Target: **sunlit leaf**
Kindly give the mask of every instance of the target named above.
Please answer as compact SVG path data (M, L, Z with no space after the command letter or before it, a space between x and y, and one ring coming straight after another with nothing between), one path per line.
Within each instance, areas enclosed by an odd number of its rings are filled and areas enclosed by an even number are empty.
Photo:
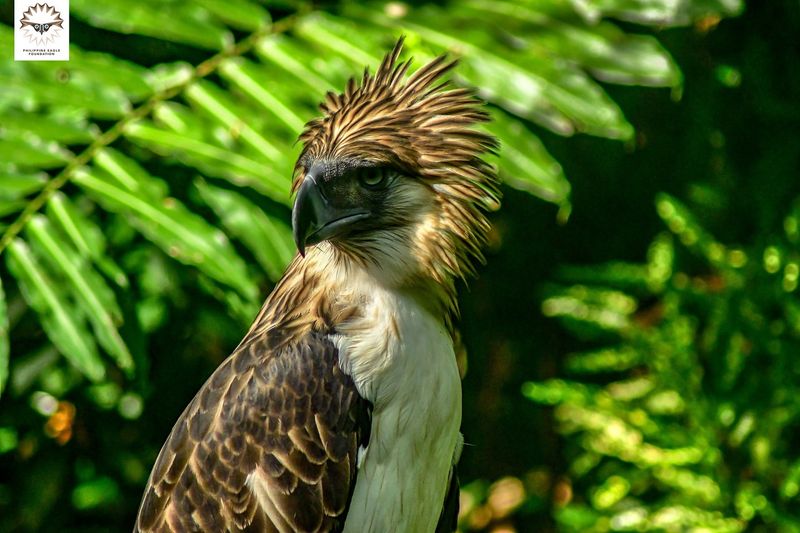
M582 322L600 329L614 331L629 327L631 315L637 308L637 301L631 296L619 291L587 286L575 285L545 299L542 305L542 309L545 315Z
M83 171L76 174L74 180L109 210L127 215L131 223L149 239L159 246L170 256L184 263L196 266L211 277L237 290L248 299L255 299L259 291L247 275L245 265L232 248L224 234L212 227L196 214L192 213L179 201L169 198L157 204L153 204L132 193L106 177L101 171Z
M191 64L184 61L178 61L176 62L157 65L148 71L149 84L157 91L167 91L188 84L194 76L194 70Z
M347 78L346 69L347 63L333 55L315 53L313 48L281 35L270 35L260 40L257 44L255 50L259 58L280 68L285 75L291 76L291 79L302 84L305 90L309 92L310 100L316 102L321 100L327 91L337 89L344 83Z
M205 140L209 135L209 125L206 117L201 116L193 109L186 105L171 101L159 103L153 111L154 122L158 125L182 134L201 140Z
M236 184L252 187L280 203L289 204L289 176L283 176L274 168L262 162L256 161L206 142L199 141L190 137L158 128L143 122L128 125L126 136L132 140L161 153L175 155L194 166L213 176L227 179Z
M352 20L344 20L321 12L317 12L303 18L298 24L296 30L298 35L351 61L353 65L366 66L376 66L380 61L381 57L378 51L381 47L376 47L374 41L369 37L376 32L364 32L365 28L359 28ZM384 40L390 36L384 35Z
M118 185L143 198L154 200L162 200L168 195L168 187L165 181L151 176L135 160L112 148L104 148L96 153L93 160L97 167L105 171Z
M241 138L243 142L255 149L262 157L271 162L275 162L281 160L281 153L279 149L248 124L248 117L236 112L230 98L231 97L211 83L198 82L187 88L185 95L188 100L209 114L225 127L236 131L236 135Z
M512 187L530 192L553 203L562 204L568 201L570 187L561 166L547 151L539 139L519 122L500 112L494 112L492 122L487 124L486 129L501 141L498 161L502 180Z
M640 363L643 357L634 348L608 348L572 355L567 362L567 367L572 372L583 373L615 372L629 369Z
M682 203L672 196L663 193L658 195L656 202L658 215L664 220L671 232L677 235L684 245L701 253L714 265L725 267L729 266L726 260L728 251L726 247L717 241L698 223L696 219Z
M35 215L27 226L32 243L48 261L52 271L59 272L68 280L71 294L82 308L92 325L100 345L112 355L121 369L131 372L133 368L133 362L130 352L118 332L117 325L122 321L122 314L113 292L102 279L79 255L74 249L55 232L51 223L43 215Z
M730 16L738 14L744 7L742 0L702 0L691 2L676 2L672 0L569 0L575 9L591 22L596 22L600 17L609 16L641 24L649 24L663 26L688 24L694 19L710 15L717 16L721 15Z
M545 383L528 382L523 384L522 391L523 395L534 401L550 405L560 404L566 402L581 404L589 401L590 396L597 391L596 389L576 382L569 382L561 380L551 380Z
M90 259L111 279L118 285L124 288L128 286L127 274L106 254L106 240L100 228L91 220L82 214L63 193L57 192L48 200L47 211L49 219L58 226L63 233L82 256Z
M252 98L253 102L257 104L280 120L295 134L302 130L305 120L299 117L290 107L286 105L270 91L270 83L264 72L259 70L255 64L243 61L227 60L220 65L220 75Z
M223 22L239 29L250 31L256 31L264 25L270 22L270 13L258 4L247 0L196 0L195 3L203 7Z
M472 0L466 4L470 9L484 16L494 16L493 22L511 33L532 53L553 55L578 64L587 69L597 78L615 83L675 87L681 83L680 72L665 49L653 37L627 34L613 24L605 22L588 25L579 20L565 22L559 13L552 13L552 6L534 3L527 5L500 1L494 2L483 2Z
M558 64L552 57L502 45L492 40L484 32L449 26L445 23L432 26L429 21L447 21L447 16L429 7L415 12L402 20L403 26L413 31L425 42L448 50L462 58L457 75L476 87L484 98L499 105L514 114L537 122L559 134L569 135L579 131L607 137L626 139L632 136L633 128L625 119L621 111L602 89L582 72ZM367 15L377 22L390 26L395 24L394 20L375 12Z

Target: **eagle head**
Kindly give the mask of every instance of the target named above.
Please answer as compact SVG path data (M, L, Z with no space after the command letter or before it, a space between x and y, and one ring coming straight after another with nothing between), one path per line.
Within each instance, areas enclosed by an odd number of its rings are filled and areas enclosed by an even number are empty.
M402 37L372 76L366 70L359 84L351 78L342 94L328 93L320 107L324 115L309 122L300 138L304 147L297 162L293 190L296 194L292 214L293 235L300 254L305 257L308 247L323 247L348 261L357 261L395 284L414 284L427 279L447 288L452 286L455 279L472 273L474 260L482 260L481 249L490 226L484 212L499 207L498 181L495 169L482 158L497 148L495 138L473 127L489 118L471 89L450 87L440 78L456 64L442 55L406 77L411 61L398 62L403 41Z

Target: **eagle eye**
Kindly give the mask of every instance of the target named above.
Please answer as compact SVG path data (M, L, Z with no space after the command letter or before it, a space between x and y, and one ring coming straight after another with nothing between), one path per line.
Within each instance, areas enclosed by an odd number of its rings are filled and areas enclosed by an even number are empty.
M385 188L394 174L390 169L383 167L362 168L357 174L357 180L362 187L372 190L376 190Z

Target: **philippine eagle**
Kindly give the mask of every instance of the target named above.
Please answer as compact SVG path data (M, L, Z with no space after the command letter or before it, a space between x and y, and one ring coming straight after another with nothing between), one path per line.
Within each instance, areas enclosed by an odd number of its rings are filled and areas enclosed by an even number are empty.
M320 107L324 115L308 123L300 138L303 144L292 187L296 195L292 212L293 232L298 252L238 347L211 376L179 418L160 453L148 481L134 530L139 531L420 532L453 531L459 502L455 467L461 451L461 388L454 347L457 306L455 280L472 274L490 226L484 213L500 206L496 170L482 158L497 147L494 138L473 127L489 118L471 89L449 87L440 78L456 64L440 56L407 77L410 61L399 62L402 38L372 76L367 70L359 82L351 78L342 94L329 93Z

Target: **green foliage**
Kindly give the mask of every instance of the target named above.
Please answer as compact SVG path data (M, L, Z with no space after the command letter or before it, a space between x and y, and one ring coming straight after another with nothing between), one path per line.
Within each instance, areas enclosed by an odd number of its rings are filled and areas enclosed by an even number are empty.
M555 416L572 444L570 474L579 479L585 496L559 511L558 520L568 531L671 530L743 531L752 523L764 524L771 530L794 531L798 523L798 461L790 443L800 430L800 407L793 392L800 369L795 355L800 347L800 301L797 296L800 254L798 226L800 199L784 220L784 234L740 248L724 246L699 224L694 214L673 197L660 195L656 209L671 233L659 235L650 247L646 264L619 264L565 268L561 280L581 284L553 289L542 305L546 315L555 316L600 347L568 356L565 369L573 379L526 383L523 392L531 400L556 407Z
M260 301L259 278L245 264L250 256L274 281L290 257L285 216L292 165L298 149L292 142L326 90L335 90L365 64L374 67L397 34L407 34L408 52L418 55L420 63L445 50L463 57L456 82L476 87L481 95L497 107L490 130L501 139L500 169L509 184L566 207L570 188L560 167L522 118L566 136L578 131L627 140L634 132L618 107L591 76L619 83L679 87L681 74L653 37L627 34L603 17L606 13L636 21L637 10L650 10L640 23L689 20L693 13L654 2L650 7L611 2L592 9L582 3L548 2L511 3L467 1L447 9L430 5L414 8L401 4L343 4L338 14L302 9L273 23L265 7L243 0L233 4L214 2L105 2L101 5L73 2L73 17L102 29L144 36L220 52L197 67L174 61L148 69L106 53L84 51L73 45L69 64L7 61L0 66L0 76L9 88L0 98L4 216L23 211L2 237L0 249L8 247L9 269L22 285L26 301L40 314L52 343L92 380L105 376L96 345L100 345L124 372L133 373L133 359L117 327L125 320L108 281L127 286L130 273L118 268L95 221L105 215L126 237L115 244L123 250L133 242L133 230L170 257L199 271L205 288L246 322ZM154 156L181 166L180 174L192 173L219 181L221 188L196 178L198 195L178 196L169 181L147 169ZM234 190L246 186L260 193L263 210ZM228 236L196 212L209 206ZM0 39L11 47L12 29L0 25ZM69 198L56 192L70 182L79 187ZM234 47L234 31L254 32ZM733 13L739 6L720 4L713 9ZM243 258L233 243L240 242L250 253ZM97 121L118 120L110 129Z
M527 119L564 136L579 132L627 140L634 132L616 104L591 77L619 83L679 87L681 74L653 37L627 34L603 18L606 14L647 24L690 20L694 12L655 2L647 6L615 1L592 7L578 2L463 2L448 10L431 5L413 9L403 4L344 4L339 14L300 11L273 23L266 8L244 0L233 3L136 2L73 3L73 16L96 27L219 51L212 59L193 68L177 61L148 69L105 53L83 51L73 45L69 64L4 62L0 67L0 76L10 89L0 96L0 119L4 125L0 139L6 217L27 208L1 239L0 250L8 246L25 225L36 245L31 250L21 240L12 247L10 270L25 284L26 301L44 317L53 316L46 330L56 346L93 380L103 377L95 343L85 326L88 320L100 345L124 371L133 371L132 358L116 327L124 320L106 279L127 284L127 274L115 266L98 231L85 235L97 208L109 212L116 225L129 225L170 257L199 269L211 294L225 302L245 322L261 298L258 285L230 240L194 212L208 205L234 239L243 244L274 281L289 258L285 216L292 165L297 152L292 143L323 93L341 87L346 78L365 64L374 67L397 34L407 34L408 51L423 61L445 50L463 57L456 81L474 87L497 108L490 130L501 139L500 169L509 184L566 207L570 188L560 167L522 119ZM151 174L145 166L156 155L196 173L228 184L221 189L198 181L199 195L184 201L170 192L169 180ZM255 229L242 223L259 209L233 190L249 186L266 198ZM70 181L79 186L74 199L86 212L65 206L71 201L54 193ZM711 11L737 12L736 2L708 7ZM47 289L50 280L67 280L61 294ZM11 45L12 29L0 26L0 40ZM235 30L255 32L234 47ZM119 120L106 132L96 120ZM44 215L32 216L45 202L52 204ZM43 170L55 175L46 185ZM214 72L219 81L206 80Z
M71 16L78 24L68 62L13 62L7 54L0 61L0 252L4 256L0 297L0 391L5 408L0 415L0 454L14 452L25 475L19 491L0 481L0 529L36 529L55 505L69 505L80 514L96 511L118 518L130 514L164 434L144 434L142 414L148 407L155 420L164 407L150 400L154 390L184 386L180 379L151 382L150 369L186 352L218 361L241 335L294 252L288 226L289 186L298 149L295 139L327 90L340 91L348 77L376 64L401 34L406 36L405 56L414 56L416 66L444 51L461 60L452 83L472 87L489 103L494 121L486 127L502 142L497 164L505 184L560 207L561 221L569 214L571 186L560 162L547 149L549 138L582 134L633 143L634 128L603 84L669 88L676 97L682 93L682 73L663 46L650 30L739 14L739 0L601 0L465 1L408 5L400 2L341 3L322 8L299 2L72 0ZM680 436L644 428L625 417L626 402L651 402L637 410L649 418L684 416L707 382L683 357L695 350L724 350L733 366L724 371L730 392L748 367L743 348L756 344L751 329L728 329L727 310L737 308L739 325L766 311L767 300L744 304L744 285L755 261L753 251L728 250L698 228L676 202L663 198L658 209L682 241L702 254L725 282L706 311L715 328L692 321L680 299L699 291L690 275L679 289L670 239L657 240L648 266L615 264L603 270L572 272L583 285L554 293L545 304L546 313L563 317L582 335L620 336L631 343L574 358L573 371L587 372L646 368L649 372L606 392L597 385L554 383L526 387L528 396L583 414L574 418L595 425L597 412L623 432L601 450L587 448L583 476L608 459L643 470L608 469L609 477L597 473L591 511L572 505L558 515L564 525L612 516L652 485L666 493L664 505L723 519L746 505L767 516L754 502L769 490L754 482L731 490L714 475L726 465L693 440L708 432ZM673 503L669 487L682 497L685 484L712 489L731 501ZM663 315L647 334L636 333L642 298L659 298ZM781 291L792 284L788 249L777 243L762 251L781 272ZM658 389L660 376L640 355L659 348L663 366L680 365L671 375L673 389ZM751 426L779 402L745 408L731 399L731 417L736 421L750 413ZM794 304L778 337L788 344L800 312ZM0 22L0 49L12 50L12 20ZM794 466L782 493L797 492L800 468ZM56 452L53 443L75 447L75 459ZM648 390L636 398L613 395L619 390ZM702 349L692 346L695 331L704 331ZM748 449L749 429L735 448ZM764 479L783 466L764 466ZM628 438L640 439L644 447L627 447ZM762 463L774 452L759 447ZM576 424L571 430L591 434L590 428ZM774 516L791 506L778 502ZM668 350L680 339L680 355Z

